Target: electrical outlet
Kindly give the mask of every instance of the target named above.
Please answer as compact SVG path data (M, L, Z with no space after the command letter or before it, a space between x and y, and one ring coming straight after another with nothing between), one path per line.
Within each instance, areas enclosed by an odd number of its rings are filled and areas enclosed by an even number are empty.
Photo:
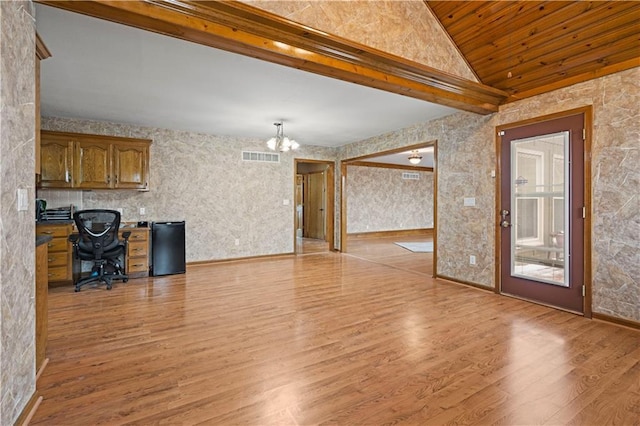
M235 246L239 246L240 245L240 241L239 239L235 239Z
M122 217L123 213L123 208L116 208L116 211L118 211Z
M470 265L476 265L476 256L472 255L469 256L469 261Z
M146 214L146 210L145 207L140 207L139 209L139 213L140 215L144 215Z

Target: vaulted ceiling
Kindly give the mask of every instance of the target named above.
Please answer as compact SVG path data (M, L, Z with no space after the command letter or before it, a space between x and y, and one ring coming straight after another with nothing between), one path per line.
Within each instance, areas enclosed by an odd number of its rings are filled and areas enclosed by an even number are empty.
M512 99L524 98L572 84L640 65L640 2L634 1L425 1L463 55L482 83L509 93Z

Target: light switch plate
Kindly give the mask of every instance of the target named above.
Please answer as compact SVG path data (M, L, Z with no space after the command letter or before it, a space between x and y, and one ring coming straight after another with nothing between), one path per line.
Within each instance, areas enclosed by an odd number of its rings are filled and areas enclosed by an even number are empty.
M475 206L475 198L473 197L469 198L464 198L464 206Z
M26 189L22 188L18 188L17 191L17 210L20 211L24 211L28 210L28 192Z

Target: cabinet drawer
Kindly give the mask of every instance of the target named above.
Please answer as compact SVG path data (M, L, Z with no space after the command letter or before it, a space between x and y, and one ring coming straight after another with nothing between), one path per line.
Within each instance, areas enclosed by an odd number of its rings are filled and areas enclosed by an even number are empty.
M68 226L57 226L44 225L40 226L37 226L36 231L36 235L51 236L55 238L60 237L67 238L69 231Z
M48 254L47 258L48 260L48 267L51 268L57 266L66 266L68 263L68 254L65 252L52 253L54 252Z
M139 231L131 230L131 234L129 238L130 243L138 241L147 241L147 236L148 232L147 230Z
M69 244L67 239L65 238L55 238L47 244L49 253L60 252L68 252L68 248Z
M148 258L130 258L127 265L127 273L148 272Z
M65 266L62 266L58 267L53 267L48 269L48 280L49 282L56 281L61 281L68 280L68 268Z
M133 257L136 256L147 256L148 252L148 245L146 241L133 241L135 242L130 242L128 245L128 252L129 256Z

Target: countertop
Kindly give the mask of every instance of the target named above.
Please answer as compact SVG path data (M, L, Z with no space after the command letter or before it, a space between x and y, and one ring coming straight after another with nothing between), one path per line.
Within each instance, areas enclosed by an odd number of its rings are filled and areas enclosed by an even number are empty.
M36 225L53 225L66 224L70 224L74 223L74 219L63 219L61 220L42 220L36 221Z
M50 235L37 235L35 239L36 244L36 247L49 242L54 238Z

